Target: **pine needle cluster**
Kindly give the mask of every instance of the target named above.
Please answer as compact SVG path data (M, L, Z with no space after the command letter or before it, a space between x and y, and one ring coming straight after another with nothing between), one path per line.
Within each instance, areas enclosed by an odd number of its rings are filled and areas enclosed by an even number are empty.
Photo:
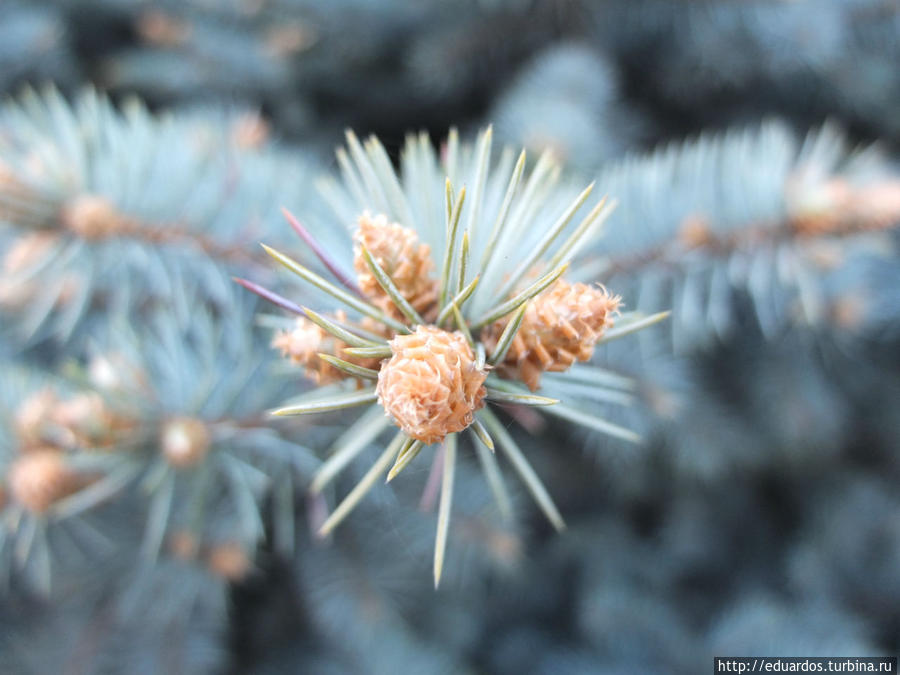
M324 247L288 212L287 219L329 272L333 282L268 245L266 251L291 272L341 305L340 314L312 310L243 279L240 284L301 317L292 332L278 335L274 342L319 384L333 383L273 412L276 416L307 415L374 404L381 414L365 414L348 430L349 443L338 443L312 481L313 492L321 491L366 445L393 425L400 428L366 475L321 525L320 534L329 534L385 473L390 482L429 445L441 444L433 459L442 483L434 561L435 585L440 581L449 526L459 432L467 431L500 507L509 504L494 455L495 441L554 527L563 528L563 519L527 458L491 407L537 408L631 440L635 435L569 402L535 394L543 373L576 383L594 368L589 365L570 375L574 362L590 360L595 345L658 321L664 314L646 317L631 313L618 317L621 300L601 287L566 282L565 275L581 249L593 239L609 210L604 199L587 207L593 184L573 194L570 185L555 190L560 170L545 153L527 173L525 151L516 158L507 150L497 163L491 156L492 130L486 129L471 146L461 145L453 132L448 139L443 163L424 137L408 137L398 176L377 138L363 143L348 133L348 148L338 152L345 185L324 185L341 217L348 210L361 210L351 222L353 278L342 254ZM594 386L582 386L582 397L601 396L614 387L615 378L598 371ZM472 181L456 190L454 180ZM361 318L348 320L348 310Z

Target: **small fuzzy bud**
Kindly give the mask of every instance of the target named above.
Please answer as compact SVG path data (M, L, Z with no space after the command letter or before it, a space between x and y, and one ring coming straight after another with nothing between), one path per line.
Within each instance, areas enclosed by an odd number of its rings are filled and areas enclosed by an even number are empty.
M191 30L190 24L158 10L148 10L140 15L136 25L137 33L144 42L159 47L174 47L184 44L190 36Z
M856 185L841 177L818 181L812 180L801 171L788 180L785 190L789 223L793 230L800 236L818 236L884 229L896 225L900 220L900 180L885 180L863 185Z
M235 542L225 542L212 546L209 550L207 557L207 564L212 573L230 582L238 582L244 579L251 570L251 561L245 547Z
M27 397L18 407L14 416L14 426L21 444L26 447L32 447L46 444L51 438L51 416L59 401L56 393L51 389L47 388L36 392Z
M272 342L272 347L278 349L284 357L288 358L294 363L303 367L307 376L317 384L324 384L344 379L344 374L318 357L318 352L331 353L334 347L332 343L335 339L314 323L303 317L298 317L292 329L278 332Z
M66 465L64 455L56 449L45 448L31 451L18 457L9 468L8 483L13 499L29 511L36 514L42 514L51 506L63 498L76 492L87 483L86 479Z
M84 238L93 240L106 238L121 232L127 221L107 199L101 196L88 194L79 196L64 206L61 215L61 222L67 230Z
M715 237L709 222L707 218L701 215L693 214L683 220L678 231L678 239L686 249L706 248L715 242Z
M179 530L169 535L167 544L169 552L175 557L182 560L194 560L197 556L199 549L199 543L195 534L185 530Z
M381 363L379 359L366 359L350 356L343 353L343 349L347 347L346 343L329 334L316 324L303 317L298 317L291 331L279 331L273 340L272 347L280 350L283 356L304 368L306 376L317 384L321 385L346 379L349 375L319 357L319 353L326 353L367 368L377 369ZM340 311L334 316L339 322L346 323L346 315Z
M60 448L96 449L114 446L121 432L134 426L134 421L111 410L102 396L95 392L79 392L63 400L53 389L44 389L33 394L24 400L17 410L15 416L15 428L23 448L51 445Z
M166 460L173 466L177 468L187 468L195 466L204 460L209 450L211 441L209 430L205 423L199 420L190 418L175 418L165 423L161 435L160 443L162 452Z
M53 233L40 232L32 232L19 236L8 250L3 259L2 270L4 275L14 275L26 271L45 259L60 239Z
M476 368L474 352L460 332L451 333L432 326L419 326L413 334L396 336L390 343L394 355L380 369L376 391L379 402L400 428L410 437L428 444L442 441L447 434L463 430L472 423L475 411L484 406L486 370Z
M65 446L93 449L114 445L117 436L116 432L131 426L130 421L113 413L108 406L101 395L95 392L81 392L64 401L59 402L52 412L52 420L64 436L61 440Z
M280 25L268 31L264 37L265 46L272 55L279 57L287 57L307 50L318 40L317 35L313 27L305 23L296 22Z

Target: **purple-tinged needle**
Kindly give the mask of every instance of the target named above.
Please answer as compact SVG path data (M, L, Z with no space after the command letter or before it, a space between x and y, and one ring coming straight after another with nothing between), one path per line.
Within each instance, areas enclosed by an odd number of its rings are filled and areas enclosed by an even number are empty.
M248 280L236 277L232 277L233 280L248 290L256 294L266 300L288 311L308 318L308 316L302 307L283 297L255 283Z
M363 297L361 292L353 280L347 274L342 271L332 257L319 244L309 232L286 208L282 208L282 213L288 222L301 239L305 242L325 266L340 283L359 297Z

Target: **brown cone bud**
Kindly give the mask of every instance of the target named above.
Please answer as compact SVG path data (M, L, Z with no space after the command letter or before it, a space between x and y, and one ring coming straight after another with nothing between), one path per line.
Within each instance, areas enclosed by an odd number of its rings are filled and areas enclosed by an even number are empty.
M319 353L330 354L360 366L377 370L380 365L380 359L360 358L347 355L342 352L348 345L325 331L316 324L303 317L298 317L292 330L278 332L272 342L272 347L279 349L284 357L303 367L306 375L317 384L326 384L346 379L348 375L319 357ZM334 316L339 322L346 323L346 315L341 310Z
M410 437L428 444L442 441L447 434L463 430L472 423L475 411L484 406L486 370L476 368L474 352L460 332L451 333L432 326L419 326L412 335L397 335L390 343L394 355L381 367L376 390L379 402L402 430Z
M134 420L113 412L102 397L97 392L81 392L62 400L55 391L48 388L34 393L22 402L15 414L15 428L23 449L50 445L60 448L98 449L114 446L121 433L134 427Z
M126 223L126 219L119 212L106 198L96 195L87 194L76 198L64 206L61 215L61 221L66 229L86 239L102 239L121 232Z
M27 270L41 261L49 254L59 239L54 233L40 232L31 232L18 237L9 249L3 259L2 272L6 275L13 275Z
M147 10L138 17L136 26L137 32L141 39L148 44L159 47L174 47L184 44L190 36L191 30L190 24L158 10Z
M62 435L60 439L65 446L89 449L98 449L115 445L121 431L134 427L133 421L112 411L101 395L96 392L81 392L64 401L59 402L51 414L52 420Z
M168 538L168 551L175 557L182 560L194 560L197 556L199 549L199 544L196 535L186 530L179 530L172 533Z
M317 384L325 384L343 379L346 375L318 357L318 353L332 353L335 348L334 342L338 341L328 334L316 324L303 317L297 317L294 326L290 331L279 331L272 342L272 347L280 350L283 356L303 367L307 376Z
M244 579L251 569L251 561L247 551L243 546L235 542L226 542L212 546L208 552L207 563L210 570L216 575L228 581L238 582Z
M86 478L67 466L62 451L46 448L29 452L17 458L10 467L8 477L9 488L13 498L27 510L36 514L42 514L52 505L63 498L76 492L88 482Z
M620 297L609 294L605 289L579 283L571 284L560 279L546 291L535 298L529 305L519 329L499 370L506 376L522 380L533 392L539 387L541 372L561 372L567 370L576 360L583 361L590 359L596 342L613 323L613 316L620 304ZM484 330L481 337L489 354L495 348L508 319L493 324Z
M313 27L304 23L295 22L277 26L266 33L264 37L264 43L268 51L272 54L279 57L287 57L305 51L317 41L317 36Z
M14 421L16 432L22 445L26 447L45 445L52 437L51 416L59 401L56 392L51 389L47 388L31 394L21 403L16 411Z
M166 422L162 430L160 442L163 455L170 464L177 468L187 468L195 466L204 460L209 450L211 441L209 430L205 423L199 420L190 418L176 418Z
M420 242L414 230L389 222L384 215L372 216L366 212L359 218L358 228L354 235L355 250L354 266L358 276L358 283L364 295L373 303L395 319L404 320L403 315L380 286L361 253L360 245L364 245L379 265L392 280L400 293L420 314L428 318L435 308L438 292L438 282L430 277L433 266L429 246Z
M689 250L708 247L715 242L715 238L709 222L707 218L701 215L696 214L692 214L683 220L677 234L677 238L685 248Z
M884 229L896 225L900 220L900 181L889 179L857 186L841 176L817 180L811 179L801 171L787 180L785 191L789 224L798 235L807 236L840 235L852 232Z

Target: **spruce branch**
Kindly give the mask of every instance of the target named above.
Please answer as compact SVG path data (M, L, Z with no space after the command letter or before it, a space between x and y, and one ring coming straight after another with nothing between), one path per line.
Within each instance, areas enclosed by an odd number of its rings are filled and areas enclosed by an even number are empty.
M541 372L564 373L577 361L590 360L594 346L613 330L620 299L599 288L565 282L564 275L578 272L585 263L570 258L594 239L611 208L605 200L587 205L593 187L557 189L560 171L546 154L539 159L519 195L518 186L524 172L524 153L504 184L492 178L491 132L487 129L470 148L451 132L441 178L434 150L411 138L400 164L417 173L398 176L387 161L383 147L375 138L362 142L348 132L348 149L337 154L345 185L329 182L325 195L339 218L354 211L363 215L351 218L353 248L342 257L353 261L361 298L340 288L285 255L266 247L268 253L308 284L364 318L359 321L302 308L321 335L298 323L295 338L279 337L275 343L320 384L342 379L375 381L375 387L350 390L341 385L333 395L315 393L276 410L275 415L311 414L375 403L337 444L314 479L311 490L316 495L391 423L401 430L364 476L318 529L325 536L347 517L382 474L391 483L432 444L444 444L426 489L430 501L441 489L434 562L435 585L441 579L446 549L459 433L469 429L490 488L502 513L508 514L510 505L493 452L497 443L550 521L561 530L563 520L521 449L485 404L550 409L564 405L561 399L535 393ZM628 404L632 398L602 378L593 390L590 382L556 382L557 389L579 396L595 391L599 400ZM569 404L559 417L633 441L635 434ZM318 252L328 269L345 269L338 249ZM457 176L470 176L473 192L453 189ZM315 344L315 354L332 369L328 377L310 362ZM655 315L649 322L631 316L626 328L637 329L663 318ZM291 311L292 305L271 293L273 303ZM443 203L443 229L433 210ZM513 261L514 269L502 270L501 261ZM430 275L440 260L437 280ZM515 385L524 381L532 392Z

